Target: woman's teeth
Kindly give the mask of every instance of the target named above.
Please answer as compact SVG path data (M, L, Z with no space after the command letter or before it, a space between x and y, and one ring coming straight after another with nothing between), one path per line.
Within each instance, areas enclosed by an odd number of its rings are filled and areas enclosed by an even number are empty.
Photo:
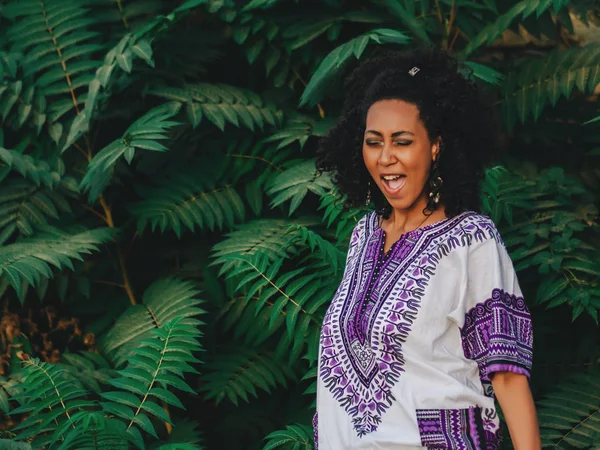
M392 190L394 190L398 189L404 184L405 180L405 176L399 175L395 176L384 176L383 179L384 183Z

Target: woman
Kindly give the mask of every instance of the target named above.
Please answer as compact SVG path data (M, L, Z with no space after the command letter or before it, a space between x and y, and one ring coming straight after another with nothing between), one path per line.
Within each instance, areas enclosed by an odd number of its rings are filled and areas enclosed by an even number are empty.
M320 339L315 437L319 450L376 449L452 449L487 450L500 448L501 430L494 399L498 399L516 450L537 450L541 448L535 409L528 383L532 360L532 325L512 264L493 221L477 212L484 159L497 140L492 111L468 76L461 74L456 61L443 51L428 49L410 52L387 54L363 64L349 77L344 114L322 143L318 160L319 170L328 171L350 205L373 203L377 210L360 219L352 233L344 276L325 317Z

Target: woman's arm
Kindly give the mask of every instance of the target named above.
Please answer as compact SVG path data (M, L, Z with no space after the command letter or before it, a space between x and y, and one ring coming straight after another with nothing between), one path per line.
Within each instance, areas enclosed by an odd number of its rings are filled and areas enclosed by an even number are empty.
M541 443L538 424L535 407L529 385L528 379L525 375L508 372L498 372L493 375L491 379L493 388L497 399L500 405L506 421L515 450L541 450Z

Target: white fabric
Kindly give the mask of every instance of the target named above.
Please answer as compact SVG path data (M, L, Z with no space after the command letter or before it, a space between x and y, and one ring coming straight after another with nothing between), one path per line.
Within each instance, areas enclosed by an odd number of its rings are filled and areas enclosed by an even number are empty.
M531 331L527 310L523 308L521 291L510 259L492 221L484 215L468 212L405 234L385 256L381 250L385 237L375 213L367 214L357 225L352 235L344 276L325 317L320 343L317 391L317 420L315 432L320 450L376 449L387 450L410 450L428 448L424 445L447 445L434 448L495 449L499 444L499 424L489 383L489 370L507 370L528 375L531 362ZM440 413L446 420L442 437L420 429L416 410L445 410ZM474 320L470 335L460 335L468 313ZM459 430L468 420L480 420L469 431ZM521 316L513 316L511 302L519 301ZM481 408L470 413L451 413L446 410ZM369 275L374 273L376 279L369 290ZM422 418L422 428L428 425L427 411ZM472 440L460 434L478 433ZM407 330L404 342L398 329ZM470 339L467 350L462 346L465 339Z

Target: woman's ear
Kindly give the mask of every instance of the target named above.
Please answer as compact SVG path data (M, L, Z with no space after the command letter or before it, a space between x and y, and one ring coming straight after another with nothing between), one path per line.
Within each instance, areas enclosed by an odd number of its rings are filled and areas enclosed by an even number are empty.
M438 137L432 144L432 161L436 161L439 156L439 154L441 147L441 137Z

